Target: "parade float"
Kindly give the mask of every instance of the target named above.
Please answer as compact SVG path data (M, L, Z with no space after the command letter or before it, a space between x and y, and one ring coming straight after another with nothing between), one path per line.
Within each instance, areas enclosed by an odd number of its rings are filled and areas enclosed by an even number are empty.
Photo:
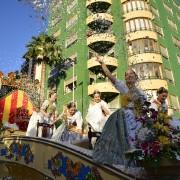
M135 160L138 167L134 168L119 166L109 166L95 163L92 158L92 150L89 149L89 144L85 142L76 144L70 144L63 142L55 142L45 138L24 136L25 134L30 116L36 103L40 102L40 98L38 92L40 91L38 83L29 80L26 76L16 79L14 73L10 73L7 77L3 77L3 73L0 73L0 179L65 179L72 180L76 179L81 180L96 180L137 179L179 179L180 175L179 152L179 133L171 133L171 137L167 133L172 132L167 124L170 119L169 117L159 117L152 112L146 111L143 118L138 120L143 122L144 127L139 131L138 135L139 150L133 153L127 154L127 156L130 160L130 163ZM35 10L40 11L40 16L43 21L47 18L43 14L43 9L47 10L46 6L50 1L33 0L31 1L25 1L34 6ZM58 74L55 67L50 75L52 84L55 79L53 74ZM95 10L99 1L97 1L93 7ZM88 32L87 36L91 36L93 32ZM156 134L152 137L152 132Z
M1 124L0 159L0 178L31 179L85 179L89 180L94 179L108 179L151 179L165 177L173 177L178 178L180 174L178 170L180 165L178 160L179 154L179 133L168 135L170 129L168 125L167 125L171 118L160 113L159 115L148 108L144 109L144 118L138 119L143 123L144 127L139 131L138 135L139 147L142 150L128 155L130 160L136 160L139 167L134 168L119 166L109 166L95 163L92 158L92 152L86 142L75 144L69 144L65 142L58 142L58 143L46 138L34 137L28 137L24 135L26 131L30 115L32 114L34 102L38 101L38 94L34 93L38 91L38 84L34 82L30 82L26 76L22 77L15 81L15 74L11 73L7 78L1 78L0 118ZM153 132L156 136L152 136Z
M23 76L17 79L15 73L9 73L7 78L1 74L0 107L0 123L1 121L0 134L1 138L0 145L0 178L31 179L134 179L134 175L128 174L120 170L116 167L112 167L96 164L91 157L92 151L88 149L87 143L85 148L79 147L84 145L83 143L78 145L71 145L67 143L57 143L45 138L33 137L24 136L26 131L29 119L32 113L34 104L39 101L38 90L38 86L37 82L33 82L28 79L27 76Z

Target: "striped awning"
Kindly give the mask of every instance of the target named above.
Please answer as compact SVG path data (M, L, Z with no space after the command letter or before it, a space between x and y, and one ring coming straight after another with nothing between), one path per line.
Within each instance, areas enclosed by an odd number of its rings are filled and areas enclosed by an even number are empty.
M10 93L4 97L3 96L0 100L0 121L9 121L10 115L12 113L16 111L16 109L21 107L29 110L29 115L31 115L33 110L33 106L29 98L25 92L20 90L17 90Z

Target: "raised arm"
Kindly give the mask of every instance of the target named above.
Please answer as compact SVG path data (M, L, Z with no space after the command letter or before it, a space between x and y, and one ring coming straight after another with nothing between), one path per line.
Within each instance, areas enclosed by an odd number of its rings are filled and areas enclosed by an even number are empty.
M103 71L108 78L110 79L113 84L116 82L116 79L109 70L106 65L103 61L103 59L99 58L97 58L97 61L100 63L103 70Z
M101 107L106 116L109 115L110 115L110 111L106 102L102 100L101 101Z
M47 99L46 101L43 102L45 103L43 103L41 108L40 111L41 112L43 116L48 118L49 117L49 113L46 112L46 110L49 104Z
M111 81L116 89L123 94L126 94L129 90L126 84L121 80L117 80L116 77L113 76L109 70L106 65L103 61L102 59L98 58L97 57L97 61L101 64L103 70L106 75Z

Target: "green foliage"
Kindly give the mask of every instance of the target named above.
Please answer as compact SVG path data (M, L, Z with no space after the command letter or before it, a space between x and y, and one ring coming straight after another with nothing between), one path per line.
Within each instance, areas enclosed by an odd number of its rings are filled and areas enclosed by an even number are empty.
M41 33L40 35L36 37L32 37L32 40L26 45L27 49L27 51L23 56L23 58L27 60L27 61L32 60L36 61L35 62L35 64L39 64L43 62L44 63L50 65L50 66L55 65L61 62L62 60L62 52L60 47L57 43L57 40L52 36L48 35L44 33Z

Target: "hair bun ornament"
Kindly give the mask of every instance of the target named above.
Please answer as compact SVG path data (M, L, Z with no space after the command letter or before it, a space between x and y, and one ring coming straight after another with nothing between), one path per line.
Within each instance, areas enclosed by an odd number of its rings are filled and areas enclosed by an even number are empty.
M101 94L101 93L97 88L95 91L94 89L93 96L96 94L102 95Z

